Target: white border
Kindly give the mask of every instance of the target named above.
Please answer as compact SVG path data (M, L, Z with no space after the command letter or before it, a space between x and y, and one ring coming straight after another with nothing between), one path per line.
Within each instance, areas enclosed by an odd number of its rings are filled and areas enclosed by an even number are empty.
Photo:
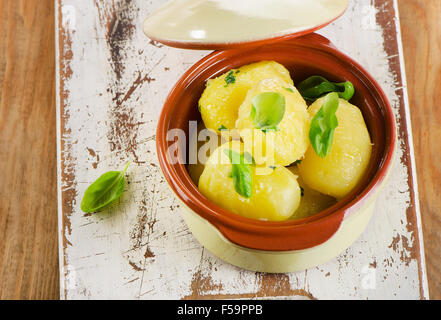
M59 54L60 50L59 28L61 27L59 24L59 0L54 0L55 4L55 11L54 15L55 21L55 55L56 75L55 73L56 81L56 117L57 147L57 188L58 210L58 229L59 263L59 271L60 299L66 300L65 291L64 254L63 231L64 233L63 222L62 197L61 174L61 141L62 137L61 130L61 125L60 118L61 120L60 81L60 74L61 68L60 63L61 63Z

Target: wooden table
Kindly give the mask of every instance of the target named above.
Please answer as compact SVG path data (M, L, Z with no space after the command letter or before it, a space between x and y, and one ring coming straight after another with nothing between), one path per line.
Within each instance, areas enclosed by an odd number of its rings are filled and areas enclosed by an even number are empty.
M59 297L57 243L56 164L54 73L54 1L20 0L2 0L0 4L1 25L0 60L1 97L0 116L0 164L5 176L0 187L0 298L48 298L55 299ZM436 112L437 80L441 67L441 60L438 55L441 39L441 4L436 0L400 0L399 4L406 62L418 174L427 266L431 298L441 298L441 276L438 265L441 260L439 248L441 224L441 201L438 195L441 167L436 158L441 130L436 120L440 118Z

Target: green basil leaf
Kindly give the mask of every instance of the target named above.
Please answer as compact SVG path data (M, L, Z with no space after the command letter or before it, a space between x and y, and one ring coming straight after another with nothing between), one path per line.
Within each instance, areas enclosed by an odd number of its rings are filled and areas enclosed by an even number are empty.
M310 141L315 151L318 156L323 158L327 156L331 150L333 141L334 132L338 125L338 120L336 116L336 112L338 108L339 104L339 97L337 93L329 93L326 97L322 106L312 119L309 134Z
M245 152L243 155L244 159L244 163L247 164L249 164L255 166L256 164L255 160L249 152Z
M222 125L218 128L218 132L219 131L229 130L228 129L226 126Z
M233 150L229 149L225 149L224 152L229 158L231 163L234 165L235 164L242 164L245 162L241 160L244 159L239 153Z
M252 106L250 114L250 117L254 124L254 127L265 131L270 130L277 130L277 126L282 120L285 113L285 109L286 103L285 98L282 94L275 92L264 92L254 97L252 101Z
M102 175L93 183L86 190L81 203L81 210L86 213L95 212L105 207L113 202L119 198L122 194L124 190L124 175L130 163L128 163L123 171L111 171L106 173Z
M304 99L310 101L314 101L319 98L328 93L333 92L338 93L339 97L349 101L353 97L355 90L353 84L349 81L341 83L336 83L328 81L326 78L319 76L311 76L305 80L300 83L297 88Z
M355 93L355 89L352 83L348 81L343 83L338 83L334 84L340 89L340 92L338 92L339 97L344 99L348 101L353 97Z
M234 75L234 71L230 71L227 75L225 79L226 84L225 87L226 87L230 84L232 84L236 82L236 79Z
M232 164L232 169L231 176L233 179L235 190L238 194L246 198L251 198L252 194L253 177L252 172L251 166L255 163L254 160L250 154L246 152L242 155L232 150L228 149L223 152L229 157Z

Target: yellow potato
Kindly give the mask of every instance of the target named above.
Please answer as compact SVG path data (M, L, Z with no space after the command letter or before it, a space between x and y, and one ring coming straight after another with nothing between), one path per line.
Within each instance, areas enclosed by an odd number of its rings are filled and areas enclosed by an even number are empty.
M216 148L221 145L221 137L216 134L211 136L210 134L205 141L200 136L201 131L207 129L202 122L198 122L197 132L191 134L190 139L190 145L196 141L196 150L189 145L189 153L195 152L197 154L189 157L190 161L188 165L188 171L193 182L198 185L200 175L201 175L204 169L205 163L203 155L198 153L202 147L208 143L212 144ZM201 151L201 153L205 153L207 160L211 153L211 146Z
M341 198L349 194L362 178L365 172L371 157L372 147L370 136L363 117L361 111L355 106L343 99L340 99L338 109L336 113L339 124L335 131L333 143L331 151L325 158L320 158L315 152L312 146L308 149L302 162L299 166L299 171L302 178L308 186L324 194L330 195L337 198ZM322 106L324 98L321 98L309 107L308 111L312 118Z
M328 208L336 203L336 199L330 196L321 193L308 187L304 182L302 178L299 174L298 166L293 166L288 168L294 175L298 176L297 180L300 186L303 190L299 208L295 212L290 219L300 219L309 217L318 213Z
M199 109L206 127L217 131L222 126L232 130L235 126L235 123L238 116L238 110L248 91L254 85L265 78L279 77L289 84L293 84L288 70L283 66L273 61L264 61L243 66L241 68L232 70L217 78L209 80L199 102ZM229 79L235 83L226 84Z
M187 168L191 178L196 185L198 185L200 176L204 169L206 163L212 152L224 143L233 139L238 140L241 138L234 135L234 131L233 133L229 131L222 132L222 135L218 135L214 130L207 129L202 121L198 123L197 132L191 134L190 139L189 153L197 153L189 157L190 161ZM196 148L191 148L191 143L194 143L196 140Z
M299 159L303 157L309 145L309 140L308 136L310 121L310 117L307 111L307 106L303 98L294 86L283 81L277 78L272 78L263 80L250 89L244 101L239 110L239 117L236 123L247 150L251 148L250 152L255 157L258 164L265 164L269 166L277 165L282 166L287 166ZM278 130L265 133L259 129L255 129L251 116L252 102L255 96L265 92L276 92L282 94L285 98L285 113L282 120L277 126Z
M208 199L227 210L245 217L262 220L277 221L288 220L298 207L300 203L301 192L295 176L287 169L283 167L275 168L270 174L264 175L255 175L255 167L251 165L252 175L252 190L250 199L242 196L237 192L231 176L232 172L232 165L229 157L226 155L224 150L233 150L240 154L244 154L244 145L239 141L232 141L222 145L211 155L199 180L199 189Z

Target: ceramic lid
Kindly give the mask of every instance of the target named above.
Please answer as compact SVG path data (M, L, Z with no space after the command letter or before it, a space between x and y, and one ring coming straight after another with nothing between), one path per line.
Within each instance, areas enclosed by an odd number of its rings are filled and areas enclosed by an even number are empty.
M307 34L323 27L335 20L345 12L349 0L212 0L172 0L155 12L145 20L143 28L146 35L151 39L169 46L188 49L229 49L253 45L266 44Z

